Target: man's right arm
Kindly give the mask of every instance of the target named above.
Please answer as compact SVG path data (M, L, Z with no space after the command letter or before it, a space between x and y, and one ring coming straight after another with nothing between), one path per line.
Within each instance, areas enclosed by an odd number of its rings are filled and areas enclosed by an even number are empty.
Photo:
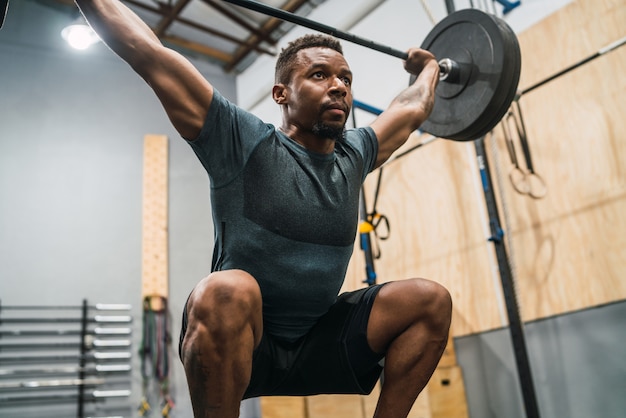
M389 106L371 125L377 136L379 144L376 167L381 165L401 146L405 143L411 133L417 129L429 116L434 105L435 91L439 81L439 66L434 56L429 52L419 48L410 48L408 58L405 62L405 69L417 77L413 84L400 93Z
M213 96L213 87L188 60L178 53L164 46L148 26L127 7L117 0L74 0L89 23L106 45L125 61L147 82L157 95L176 130L185 138L192 140L199 135Z

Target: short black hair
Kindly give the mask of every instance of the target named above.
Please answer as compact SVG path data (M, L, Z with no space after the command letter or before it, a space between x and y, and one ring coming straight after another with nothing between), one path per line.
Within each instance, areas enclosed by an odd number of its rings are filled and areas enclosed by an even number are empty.
M328 35L316 34L308 34L294 40L289 43L286 47L282 49L277 59L275 70L275 83L289 84L293 67L297 62L297 54L300 50L308 48L321 47L332 49L343 55L343 51L342 46L338 39Z

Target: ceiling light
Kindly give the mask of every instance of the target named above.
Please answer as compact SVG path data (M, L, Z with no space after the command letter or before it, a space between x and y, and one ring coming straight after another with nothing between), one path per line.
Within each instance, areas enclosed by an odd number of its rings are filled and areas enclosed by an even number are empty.
M100 39L90 26L88 26L82 17L80 17L72 23L64 28L61 33L62 37L67 41L70 46L76 49L81 50L87 49L91 45L100 41Z

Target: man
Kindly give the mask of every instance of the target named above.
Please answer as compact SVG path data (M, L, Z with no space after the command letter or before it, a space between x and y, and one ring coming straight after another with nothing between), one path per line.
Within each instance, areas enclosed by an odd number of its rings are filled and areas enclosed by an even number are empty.
M281 108L283 121L278 130L230 103L181 55L164 47L145 24L117 0L75 0L103 41L133 68L154 89L176 130L187 140L210 176L215 242L212 273L198 283L189 296L183 317L180 346L195 417L237 418L241 399L264 395L305 395L321 393L370 393L381 374L384 357L384 381L375 414L377 418L406 417L419 392L425 387L445 347L451 315L451 297L442 286L424 279L409 279L370 287L337 297L353 247L358 217L358 194L365 176L388 159L431 113L439 66L430 52L411 48L405 69L418 76L368 128L344 130L352 102L351 85L353 76L336 39L321 35L309 35L292 42L278 57L272 97Z

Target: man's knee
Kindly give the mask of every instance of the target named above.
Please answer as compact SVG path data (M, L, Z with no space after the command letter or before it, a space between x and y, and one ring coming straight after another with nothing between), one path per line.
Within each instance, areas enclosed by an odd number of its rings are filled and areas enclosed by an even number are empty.
M419 278L398 282L402 285L397 290L398 300L391 303L397 303L409 311L412 311L416 322L429 323L432 328L441 330L449 328L452 312L452 301L451 296L447 289L439 283L430 280Z
M421 300L424 311L424 315L435 329L448 331L450 325L452 313L452 299L448 290L439 283L425 279L415 279L417 287L416 292L419 296L419 300Z
M438 311L451 311L452 307L452 300L449 291L442 285L436 282L426 279L413 279L418 287L417 292L423 295L421 297L427 301L429 305L433 305L432 308Z
M260 333L259 327L262 321L261 315L262 303L260 289L255 279L246 272L238 270L227 270L213 273L201 281L196 287L192 293L187 304L187 311L190 328L200 326L204 328L213 335L226 338L232 333L236 333L245 327L251 326L255 334Z

